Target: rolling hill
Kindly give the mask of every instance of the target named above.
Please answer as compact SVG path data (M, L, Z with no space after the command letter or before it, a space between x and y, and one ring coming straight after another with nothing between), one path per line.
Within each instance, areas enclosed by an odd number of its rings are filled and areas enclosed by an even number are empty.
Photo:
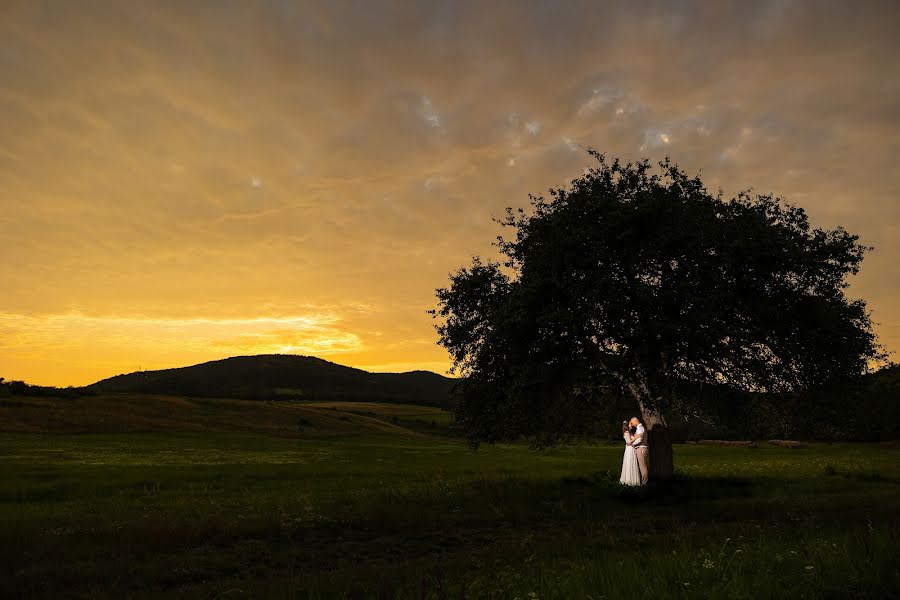
M375 435L398 435L420 437L426 434L448 434L452 416L440 408L383 403L327 402L308 403L189 397L166 395L115 393L94 395L64 399L52 397L30 397L0 398L0 433L27 434L91 434L114 433L119 434L176 431L245 434L306 439L364 437ZM427 426L432 419L440 419L440 427Z
M129 393L248 399L338 400L405 403L453 408L450 395L454 380L429 371L414 371L403 373L374 373L334 363L313 356L281 355L258 355L233 357L186 367L153 371L143 371L114 376L87 386L88 390L100 393Z

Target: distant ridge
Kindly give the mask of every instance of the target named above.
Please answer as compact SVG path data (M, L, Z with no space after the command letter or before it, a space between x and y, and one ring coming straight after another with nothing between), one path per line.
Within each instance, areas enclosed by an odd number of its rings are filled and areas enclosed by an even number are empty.
M420 404L452 409L450 391L456 380L428 371L419 370L401 373L373 373L310 356L274 354L270 355L238 356L185 367L151 371L143 371L119 375L99 381L86 387L92 391L180 395L190 396L255 399L352 400Z

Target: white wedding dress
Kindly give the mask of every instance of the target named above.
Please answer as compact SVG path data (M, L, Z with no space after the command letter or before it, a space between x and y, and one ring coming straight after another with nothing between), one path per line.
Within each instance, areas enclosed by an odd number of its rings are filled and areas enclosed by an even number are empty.
M631 486L640 486L641 480L638 462L634 449L630 444L631 436L627 433L622 435L625 438L626 444L624 452L622 469L620 479L620 484Z

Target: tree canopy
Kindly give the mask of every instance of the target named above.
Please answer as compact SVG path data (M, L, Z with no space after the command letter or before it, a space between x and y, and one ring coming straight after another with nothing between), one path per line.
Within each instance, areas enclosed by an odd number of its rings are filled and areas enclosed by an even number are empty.
M450 286L436 289L438 307L432 311L440 341L453 358L453 371L465 377L457 387L458 417L474 443L530 436L540 444L552 443L567 434L589 432L617 392L626 393L639 403L645 419L665 425L665 415L695 411L688 389L705 383L758 392L784 392L829 385L857 377L886 357L874 334L865 301L846 297L847 276L857 273L867 248L843 228L812 228L805 211L774 196L743 192L730 199L709 193L698 176L690 177L668 158L654 166L647 160L625 164L589 149L596 163L566 188L550 189L550 198L530 196L530 210L509 208L497 222L515 234L495 241L504 262L476 258L450 275Z

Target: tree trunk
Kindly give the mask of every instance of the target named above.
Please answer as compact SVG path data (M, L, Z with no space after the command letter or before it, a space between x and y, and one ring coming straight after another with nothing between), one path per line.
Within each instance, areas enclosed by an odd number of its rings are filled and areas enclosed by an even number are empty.
M674 462L672 441L670 431L662 414L646 409L641 402L641 411L645 428L649 435L648 441L649 451L649 480L666 481L674 478Z
M674 466L673 449L670 431L667 425L664 415L647 407L646 398L650 398L650 391L645 381L641 381L637 384L628 384L629 389L639 405L642 415L642 421L648 435L648 444L649 462L648 469L650 481L667 481L674 478Z

